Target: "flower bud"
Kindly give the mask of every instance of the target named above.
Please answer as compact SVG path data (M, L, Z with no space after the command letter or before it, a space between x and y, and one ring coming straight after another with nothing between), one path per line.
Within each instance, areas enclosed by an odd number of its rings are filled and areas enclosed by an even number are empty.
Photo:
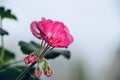
M42 67L44 72L45 76L50 77L51 77L53 72L52 73L52 69L48 66L46 66L48 67L44 66Z
M52 69L48 70L47 70L45 75L48 77L51 77L52 75Z
M28 59L30 63L34 63L36 60L36 56L32 55L31 54L28 58Z
M30 63L27 56L26 58L25 56L24 61L27 66L29 63Z
M36 77L39 78L41 76L42 72L41 70L37 69L38 70L34 70L36 71L34 72Z

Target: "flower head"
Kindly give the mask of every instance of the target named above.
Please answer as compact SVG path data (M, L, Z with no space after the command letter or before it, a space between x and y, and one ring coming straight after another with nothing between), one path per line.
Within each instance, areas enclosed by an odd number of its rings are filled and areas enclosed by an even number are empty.
M41 21L35 21L31 23L31 30L34 36L40 39L42 39L46 41L50 46L55 47L67 47L73 42L73 38L68 29L62 22L57 21L53 21L49 19L45 20L47 19L43 18L42 19Z

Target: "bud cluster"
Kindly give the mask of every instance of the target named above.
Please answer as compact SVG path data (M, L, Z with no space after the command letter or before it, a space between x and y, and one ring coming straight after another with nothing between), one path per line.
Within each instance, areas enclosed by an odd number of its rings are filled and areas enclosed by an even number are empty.
M30 55L24 58L24 61L26 65L31 64L29 63L34 64L32 63L37 62L38 64L38 65L35 70L34 73L37 78L38 78L42 75L42 71L43 69L43 71L45 76L47 77L51 77L52 75L52 70L49 65L47 61L45 59L41 59L35 55L31 54L33 55ZM42 65L42 70L40 68L39 69L39 62L40 64L43 60L44 62L43 67Z
M27 65L31 63L34 63L36 60L36 56L34 55L30 55L24 58L25 65L26 64Z

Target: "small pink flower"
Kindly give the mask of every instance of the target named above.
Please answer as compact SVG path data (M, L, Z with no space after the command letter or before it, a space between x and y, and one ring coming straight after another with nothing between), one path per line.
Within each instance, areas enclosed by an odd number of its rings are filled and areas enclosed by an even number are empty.
M34 72L36 77L39 78L41 76L42 72L41 70L35 70L35 72Z
M62 22L57 21L53 21L49 19L46 20L45 18L42 18L42 20L37 22L37 21L32 22L31 27L32 34L33 32L35 37L36 36L38 39L38 36L44 40L50 45L53 47L67 47L73 42L73 38L68 29ZM34 22L34 26L33 24Z
M36 56L32 55L31 54L28 58L28 59L30 63L34 63L36 60Z
M27 56L26 58L25 56L24 61L27 66L29 63L30 63Z

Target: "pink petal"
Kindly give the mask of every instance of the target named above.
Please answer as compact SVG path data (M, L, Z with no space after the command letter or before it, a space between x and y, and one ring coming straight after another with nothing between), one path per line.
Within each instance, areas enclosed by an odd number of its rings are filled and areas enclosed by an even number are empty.
M33 21L30 26L32 32L34 36L40 39L41 39L40 31L39 31L37 22L35 21Z

